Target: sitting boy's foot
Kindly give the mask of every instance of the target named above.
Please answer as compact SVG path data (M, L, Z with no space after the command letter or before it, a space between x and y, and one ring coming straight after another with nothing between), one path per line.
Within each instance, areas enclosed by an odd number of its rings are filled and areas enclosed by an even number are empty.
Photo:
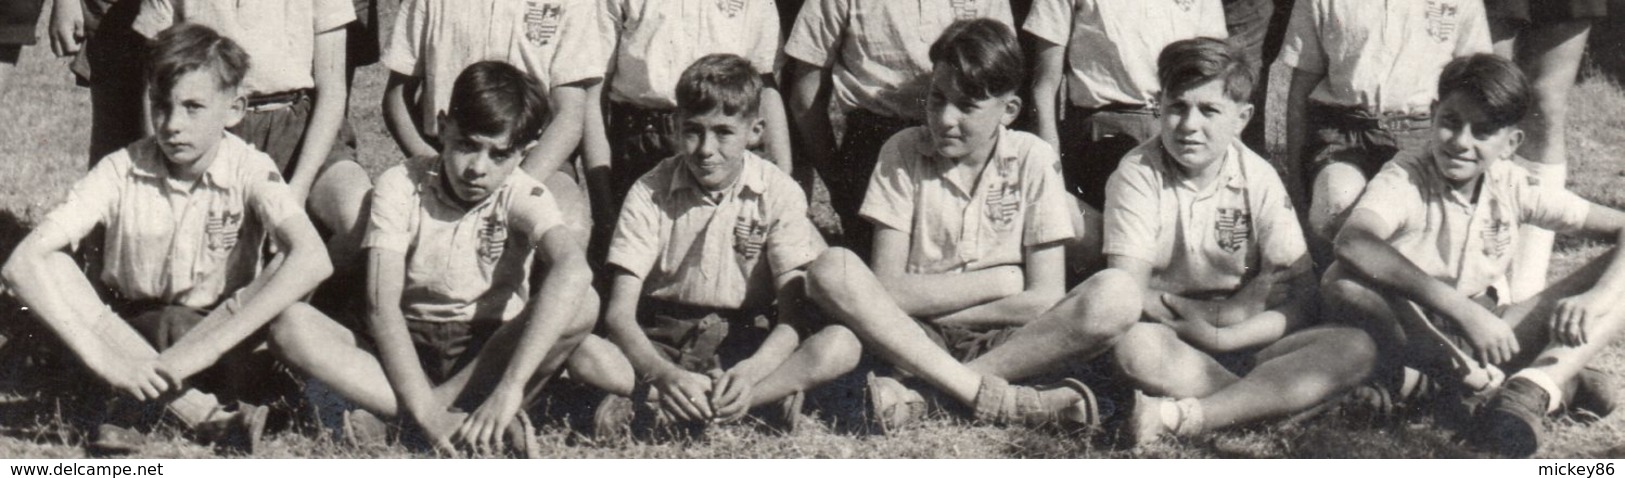
M867 377L867 390L870 420L879 427L882 433L891 433L902 429L913 423L917 422L924 416L927 406L925 399L920 393L907 387L894 378L878 376L871 372Z
M794 434L804 419L801 413L804 407L805 393L801 391L797 391L776 403L769 418L773 421L769 425L787 434Z
M1608 416L1618 407L1618 400L1614 377L1608 372L1588 365L1574 378L1577 382L1573 396L1569 398L1568 409L1573 413L1578 413L1580 417L1587 419L1600 419Z
M1204 418L1198 401L1194 399L1184 399L1180 400L1164 397L1152 397L1136 389L1134 393L1133 409L1124 425L1126 434L1136 448L1157 442L1164 436L1179 435L1191 435L1202 431L1204 424Z
M1377 416L1391 416L1420 403L1435 399L1443 394L1438 383L1425 374L1407 366L1396 374L1390 373L1388 378L1374 378L1349 391L1342 400L1343 410Z
M197 425L192 432L199 442L216 446L224 450L246 454L253 454L258 449L269 411L269 407L248 404L239 402L238 411L226 413L224 417Z
M1066 379L1056 384L1040 388L1012 385L1005 380L985 375L975 398L974 410L975 420L996 425L1018 425L1037 426L1055 424L1067 425L1078 428L1092 428L1100 424L1100 414L1094 394L1087 386L1074 379Z
M508 446L508 453L515 458L536 459L542 458L542 453L535 428L527 413L521 409L516 415L505 431L504 436Z
M361 409L346 410L342 416L341 438L348 446L359 447L384 446L388 441L389 425L369 412Z
M636 412L633 400L627 397L613 394L609 394L599 403L594 412L593 421L593 437L600 441L630 438L632 432L632 425L635 419Z
M132 429L107 423L103 423L96 428L94 437L86 445L87 451L93 456L105 456L124 455L136 453L146 446L149 440L146 435Z
M1522 458L1532 455L1538 448L1543 425L1543 419L1548 406L1549 394L1538 385L1526 378L1517 377L1507 381L1486 406L1468 440L1474 445L1498 456Z

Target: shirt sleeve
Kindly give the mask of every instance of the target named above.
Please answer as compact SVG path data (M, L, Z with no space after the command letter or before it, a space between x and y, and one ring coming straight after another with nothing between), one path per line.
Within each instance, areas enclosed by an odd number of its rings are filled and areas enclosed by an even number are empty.
M101 161L82 178L75 183L67 194L65 201L50 212L37 228L41 231L55 231L70 243L76 243L85 237L99 224L108 224L117 211L119 198L124 188L123 177L129 173L131 163L127 149L118 151Z
M1154 170L1135 159L1125 159L1107 182L1103 224L1103 253L1142 260L1153 264L1157 258L1156 248L1159 229L1160 203Z
M313 0L313 16L315 32L320 33L327 32L347 25L357 20L355 6L351 0Z
M1480 53L1492 53L1492 41L1487 22L1487 15L1482 2L1467 1L1460 4L1465 9L1467 14L1462 17L1461 29L1458 35L1454 57L1460 57Z
M245 188L247 202L260 220L270 231L278 228L287 220L302 220L309 224L310 220L303 206L294 199L291 189L280 174L275 171L272 160L255 150L254 154L262 156L256 162L264 163L265 168L256 168L241 180Z
M1553 186L1520 182L1517 187L1523 222L1553 231L1562 232L1572 232L1583 228L1593 204L1589 201L1565 189Z
M382 59L383 64L392 71L399 74L420 77L425 76L420 59L427 28L427 0L404 0L397 13L388 45Z
M1048 144L1041 141L1034 141L1028 160L1026 177L1028 182L1025 186L1026 215L1022 244L1028 247L1046 244L1074 238L1076 234L1071 219L1072 208L1066 202L1071 199L1064 191L1064 184L1057 169L1058 157Z
M141 0L140 9L131 26L132 30L150 40L156 37L159 33L173 25L176 17L175 6L172 0Z
M876 224L910 234L912 229L914 206L917 192L914 181L904 156L902 142L917 137L909 129L904 132L893 136L881 149L859 215Z
M1269 164L1260 159L1252 170L1261 174L1258 202L1255 208L1259 242L1264 270L1281 270L1296 273L1308 272L1311 265L1303 230L1283 184L1280 178Z
M1319 25L1316 13L1318 0L1298 0L1294 4L1279 59L1286 65L1302 71L1314 73L1325 73L1327 69L1327 58L1320 39Z
M592 79L602 79L608 64L608 51L602 36L601 16L596 8L595 2L579 0L565 3L557 37L559 42L555 50L554 58L548 68L548 75L554 85L566 85Z
M1201 7L1204 13L1199 18L1200 23L1198 31L1199 36L1221 39L1228 38L1230 34L1227 28L1223 5L1219 0L1204 0Z
M1390 238L1397 232L1409 226L1411 214L1425 210L1418 181L1412 171L1403 167L1402 158L1396 158L1387 164L1368 183L1365 191L1351 213L1365 211L1380 221L1380 228L1371 232L1381 238Z
M1073 0L1034 0L1027 18L1022 28L1034 36L1056 45L1068 45L1070 40L1073 17Z
M807 0L799 13L789 38L784 47L785 54L798 60L821 67L828 67L832 65L847 25L851 0Z
M754 20L755 36L749 54L750 61L760 74L770 75L775 73L778 57L781 50L780 46L780 23L776 6L772 0L766 0L755 5L756 16Z
M807 202L801 188L793 180L785 179L772 186L775 196L771 203L769 214L774 218L768 231L766 248L770 267L775 275L800 268L813 261L826 247L807 215Z
M651 174L646 176L632 187L625 200L610 245L607 262L619 267L636 276L645 279L658 258L661 251L660 217L661 209L654 199L652 190L647 179L656 176Z
M520 189L513 192L513 199L510 203L508 214L510 231L522 235L534 244L550 230L563 223L562 214L553 195L540 184L533 181L526 181L514 186Z
M414 199L416 186L409 176L405 166L401 164L381 174L372 192L372 202L366 237L363 244L364 248L376 249L402 253L407 252L411 239L411 215L417 205Z

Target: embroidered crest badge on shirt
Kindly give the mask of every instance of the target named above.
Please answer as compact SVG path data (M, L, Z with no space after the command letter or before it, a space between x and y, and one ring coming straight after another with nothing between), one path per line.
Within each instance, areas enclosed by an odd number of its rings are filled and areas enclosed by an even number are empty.
M1249 211L1242 208L1221 208L1217 208L1217 219L1215 223L1215 236L1217 244L1222 250L1232 253L1240 251L1247 241L1251 231L1252 222Z
M744 8L747 0L717 0L717 7L730 18L735 18Z
M227 211L210 211L207 217L205 228L208 249L213 252L223 251L232 249L237 244L244 214L240 211L235 212Z
M1189 12L1194 7L1196 0L1174 0L1174 3L1178 6L1184 11Z
M557 34L562 16L562 8L561 4L526 1L526 8L523 18L525 26L525 36L527 40L538 46L546 46Z
M1491 210L1491 218L1483 231L1481 231L1482 251L1485 256L1492 259L1498 259L1510 249L1512 238L1512 228L1510 222L1504 219L1502 212L1497 203L1493 200L1490 204Z
M985 202L984 213L991 225L998 230L1008 230L1020 209L1020 202L1023 195L1019 181L1015 176L1015 170L1018 165L1015 158L1006 158L998 163L1001 180L989 182Z
M504 254L507 237L507 227L497 214L493 212L482 220L483 223L478 233L480 242L478 250L478 254L482 264L487 265L493 264Z
M951 5L956 19L964 20L976 18L978 13L977 5L975 0L951 0Z
M747 262L756 258L761 251L765 242L766 230L766 225L755 219L746 217L741 217L736 220L734 231L734 249L741 262Z
M1428 0L1426 7L1427 31L1437 42L1442 43L1450 42L1456 32L1459 8L1455 3L1442 0Z

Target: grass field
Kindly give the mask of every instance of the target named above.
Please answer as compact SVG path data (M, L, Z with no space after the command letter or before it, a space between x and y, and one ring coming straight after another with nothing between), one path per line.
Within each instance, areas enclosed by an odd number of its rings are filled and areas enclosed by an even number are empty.
M1459 457L1474 456L1427 416L1374 420L1333 412L1292 422L1217 433L1198 439L1173 441L1130 452L1107 433L1091 435L973 426L946 417L930 420L923 427L884 437L858 428L850 409L861 392L861 380L848 380L814 397L828 426L785 436L748 423L715 427L695 437L661 442L597 443L581 435L581 400L558 400L550 409L570 412L570 417L544 420L540 438L551 456L639 458L829 457L842 458L914 457L1055 458L1104 457ZM71 84L64 61L50 57L47 48L30 48L9 90L0 97L0 260L6 257L24 233L58 202L84 170L89 121L88 93ZM26 353L52 340L26 327L27 317L15 302L0 298L0 330L11 330L10 340L0 348L0 457L70 458L84 456L82 444L100 404L80 392L95 388L73 362ZM1625 206L1625 91L1609 80L1587 79L1573 94L1570 188L1591 199L1617 207ZM410 457L427 455L396 444L352 449L314 432L302 413L285 413L296 419L275 428L261 457ZM1537 457L1625 457L1625 413L1585 425L1564 418L1554 423ZM376 65L360 72L351 112L361 139L361 162L375 175L396 161L397 150L384 131L377 109L384 73ZM161 429L159 443L141 454L147 457L211 457L213 452ZM1561 276L1605 249L1598 244L1561 241L1553 274ZM1614 373L1625 372L1625 348L1615 345L1599 362ZM1271 88L1279 91L1279 74Z

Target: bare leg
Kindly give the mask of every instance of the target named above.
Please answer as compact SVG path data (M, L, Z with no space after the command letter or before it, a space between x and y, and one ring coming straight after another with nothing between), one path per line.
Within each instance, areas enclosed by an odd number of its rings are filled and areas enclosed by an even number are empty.
M1245 377L1200 400L1209 430L1218 429L1289 415L1309 408L1359 384L1369 374L1376 359L1376 346L1366 334L1356 329L1339 326L1323 326L1297 332L1287 336L1261 351L1258 356L1259 363Z
M560 211L565 219L565 226L572 232L578 243L583 247L588 246L593 226L592 211L587 197L579 186L567 175L561 172L555 172L545 180L544 185L556 200Z
M1157 323L1139 322L1129 329L1114 349L1114 355L1121 370L1138 388L1152 395L1180 398L1190 398L1207 396L1238 382L1240 378L1218 363L1214 358L1179 339L1171 328Z
M1361 196L1367 181L1363 173L1348 163L1333 163L1324 167L1315 177L1313 186L1309 216L1311 239L1329 243L1336 235L1347 216L1348 210L1352 208Z
M1625 311L1613 310L1600 319L1586 324L1587 343L1577 346L1560 345L1551 339L1549 316L1559 300L1584 292L1593 286L1606 268L1611 256L1620 252L1615 250L1598 258L1529 300L1514 305L1503 313L1503 318L1512 324L1520 344L1524 345L1524 352L1511 363L1514 368L1527 363L1526 367L1543 371L1558 384L1568 384L1590 362L1616 339L1625 321Z
M1423 330L1421 321L1426 319L1409 312L1411 306L1408 300L1372 289L1339 266L1335 266L1326 273L1322 288L1324 299L1329 306L1324 308L1346 316L1341 320L1365 329L1380 351L1378 355L1385 362L1384 369L1400 366L1410 366L1420 370L1437 371L1452 369L1453 346L1433 339L1431 334Z
M1011 380L1016 380L1056 370L1059 366L1076 361L1085 361L1106 351L1133 326L1140 316L1141 301L1138 287L1126 273L1111 268L1099 272L1070 292L1067 297L1036 320L1021 328L1006 341L968 364L975 372Z
M339 394L362 408L382 417L399 417L401 407L379 360L373 351L363 348L354 332L304 304L296 304L272 322L270 331L272 349L283 361L304 375L317 379Z
M573 379L615 395L630 396L635 388L637 379L635 370L623 353L612 343L602 338L589 335L577 348L565 365Z
M486 396L494 389L512 357L529 317L529 306L520 316L526 320L517 319L508 321L495 332L471 363L445 382L435 387L435 396L447 407L454 405L458 400ZM577 310L574 321L563 328L552 340L540 365L526 386L525 403L531 403L548 380L574 352L579 344L589 335L599 312L598 295L589 291L581 296L583 301Z
M829 382L855 368L861 355L861 346L855 334L845 327L832 324L807 339L776 369L754 385L751 408L774 403L794 393L807 390Z
M327 245L333 263L341 266L352 263L358 257L366 229L366 219L368 212L368 197L372 185L366 171L357 163L346 161L330 165L314 183L307 206L316 220L329 230L334 232Z

